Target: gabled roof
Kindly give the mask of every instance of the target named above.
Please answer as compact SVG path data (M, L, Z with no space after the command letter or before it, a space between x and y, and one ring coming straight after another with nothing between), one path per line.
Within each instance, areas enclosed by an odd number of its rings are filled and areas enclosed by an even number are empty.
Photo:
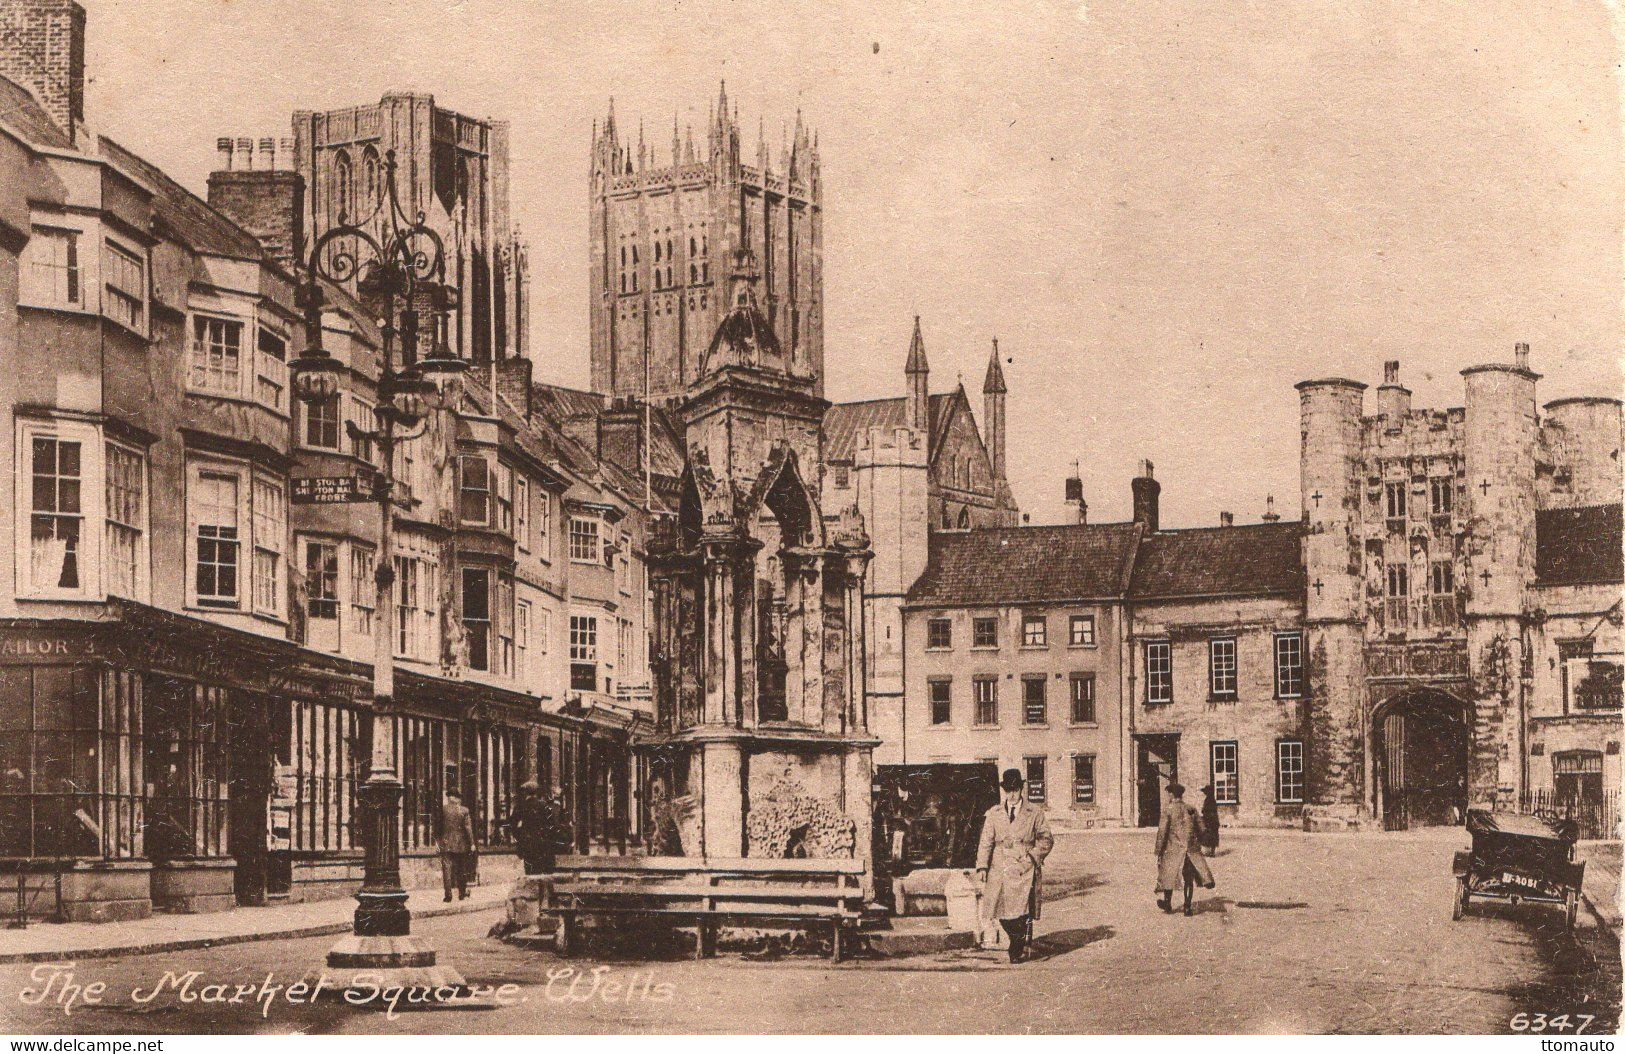
M578 417L595 416L607 407L607 396L568 387L537 382L532 384L533 398L554 419L562 421Z
M22 134L32 145L60 149L72 149L72 144L64 130L57 126L29 91L21 85L0 76L0 121Z
M1306 587L1301 553L1302 523L1295 521L1171 530L1148 535L1140 545L1128 595L1135 599L1188 598L1222 596L1302 595Z
M1625 582L1622 554L1622 507L1618 503L1599 506L1538 510L1536 514L1536 544L1535 563L1536 585L1544 586Z
M824 416L824 457L826 462L851 461L862 438L873 427L893 429L907 427L907 408L906 397L832 404ZM930 450L935 451L938 440L943 433L954 400L960 394L958 390L952 393L934 394L929 397L930 431Z
M1119 597L1126 587L1140 527L1131 523L979 529L933 535L930 563L907 596L909 606L989 606Z
M154 193L154 209L158 220L166 229L167 233L199 253L259 261L266 259L262 244L253 236L166 175L158 168L103 135L99 140L101 155L117 169Z

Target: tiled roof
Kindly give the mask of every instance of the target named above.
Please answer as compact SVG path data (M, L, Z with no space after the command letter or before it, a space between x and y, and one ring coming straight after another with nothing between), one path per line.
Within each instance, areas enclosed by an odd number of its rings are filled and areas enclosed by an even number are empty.
M860 441L870 428L879 427L889 429L905 427L907 410L905 397L832 404L824 416L824 457L827 462L851 461ZM953 400L957 392L929 396L930 432L933 449Z
M543 406L548 414L560 422L573 418L585 416L595 416L606 407L607 401L603 395L557 385L538 383L532 385L533 395L539 406Z
M1622 557L1622 511L1620 503L1587 507L1539 510L1536 514L1536 542L1535 569L1537 585L1572 585L1596 583L1618 583L1625 579Z
M0 77L0 121L18 131L34 145L62 149L71 149L72 145L64 130L58 127L26 88L4 77Z
M1173 530L1148 535L1140 544L1129 594L1138 599L1218 596L1301 595L1306 587L1301 554L1302 523L1295 521Z
M104 136L99 139L101 153L110 164L155 193L154 206L159 221L167 228L167 232L197 252L259 261L266 255L258 240L151 164Z
M982 529L935 534L927 568L908 595L910 606L1018 604L1120 596L1126 585L1139 527L1130 523Z

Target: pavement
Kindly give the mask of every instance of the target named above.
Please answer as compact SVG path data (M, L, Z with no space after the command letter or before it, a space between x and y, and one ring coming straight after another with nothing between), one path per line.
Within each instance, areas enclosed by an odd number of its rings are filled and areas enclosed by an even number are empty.
M1576 853L1587 865L1582 888L1582 901L1600 923L1618 933L1621 927L1620 892L1621 866L1621 842L1582 842Z
M24 929L0 929L0 964L107 958L173 952L250 942L342 934L351 929L355 906L354 898L345 898L241 908L223 912L192 914L156 914L146 919L114 923L35 923ZM433 918L488 910L503 905L507 886L473 887L467 899L445 903L440 889L409 891L408 907L415 918Z
M297 1002L284 987L319 966L331 939L307 937L71 962L0 965L0 1031L19 1033L260 1033L264 1034L715 1033L1509 1033L1517 1014L1563 1016L1567 1035L1611 1033L1618 1027L1620 981L1618 936L1587 915L1576 935L1566 931L1559 911L1536 905L1475 904L1466 919L1453 923L1451 854L1467 840L1460 830L1409 835L1340 835L1228 831L1214 865L1219 887L1198 893L1195 917L1163 914L1155 905L1150 831L1060 836L1045 872L1046 901L1032 962L1012 967L1001 953L928 945L837 964L810 955L763 959L733 953L697 963L683 948L660 960L588 945L566 960L544 946L518 948L486 936L502 907L451 917L421 917L413 932L487 994L477 1005L410 1012L373 1000L361 1007L339 999Z

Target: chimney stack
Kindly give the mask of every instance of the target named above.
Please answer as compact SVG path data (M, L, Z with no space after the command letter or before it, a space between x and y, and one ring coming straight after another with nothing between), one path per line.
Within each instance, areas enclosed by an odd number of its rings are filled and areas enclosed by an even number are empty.
M230 137L218 137L217 142L217 151L218 155L217 170L222 171L228 171L232 169L234 140Z
M1084 498L1078 462L1074 462L1072 475L1066 479L1064 484L1065 504L1070 513L1069 521L1080 525L1087 524L1087 504Z
M1411 392L1399 383L1399 368L1400 364L1398 360L1389 360L1384 363L1384 383L1377 389L1377 406L1378 414L1385 419L1385 428L1390 431L1398 431L1402 426L1410 410Z
M1275 501L1272 493L1266 496L1266 510L1262 518L1264 522L1271 523L1278 522L1281 517L1275 510Z
M1221 511L1219 514L1219 523L1221 527L1234 527L1234 516L1232 512L1228 511Z
M73 0L6 0L4 14L5 41L0 46L0 76L15 82L31 93L48 116L76 145L84 117L86 11Z
M1530 345L1526 342L1517 342L1515 345L1515 364L1519 369L1528 370L1529 366Z
M260 160L260 168L267 171L276 169L276 140L271 137L262 137L259 141L258 149Z
M1141 460L1141 474L1131 481L1133 508L1133 521L1144 526L1148 532L1156 532L1159 528L1159 506L1160 484L1153 478L1154 466L1150 460Z

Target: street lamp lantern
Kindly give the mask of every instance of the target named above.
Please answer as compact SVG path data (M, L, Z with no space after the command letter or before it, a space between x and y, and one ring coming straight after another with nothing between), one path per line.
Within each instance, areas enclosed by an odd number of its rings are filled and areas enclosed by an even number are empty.
M339 991L370 985L423 985L461 991L464 982L455 969L437 963L436 952L410 935L411 916L400 877L400 803L403 795L394 748L394 453L397 445L424 433L428 414L453 405L465 364L444 344L453 297L447 293L443 244L421 211L410 217L398 203L395 152L388 151L373 213L352 221L341 211L337 224L314 239L305 273L306 350L291 363L294 392L309 405L335 399L345 367L321 346L322 284L348 285L377 318L381 352L375 428L350 427L351 435L372 445L379 455L377 498L379 521L375 582L371 717L366 723L371 771L357 792L364 870L352 932L328 951L328 973L340 972ZM418 345L425 334L432 340L432 354L419 360Z

